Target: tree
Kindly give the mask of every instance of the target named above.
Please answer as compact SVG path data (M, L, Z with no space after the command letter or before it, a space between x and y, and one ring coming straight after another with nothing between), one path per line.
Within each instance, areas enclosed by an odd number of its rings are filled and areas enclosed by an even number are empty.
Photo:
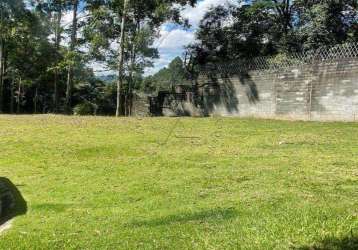
M335 1L305 1L299 0L294 4L299 17L298 30L304 49L308 50L311 49L316 49L323 46L343 43L347 41L354 41L354 39L351 40L351 36L354 32L358 23L358 17L357 2L349 0Z
M77 44L77 35L78 23L77 14L79 2L78 0L72 0L72 10L73 14L71 32L71 38L69 52L71 59L75 59L75 48ZM68 64L67 82L66 85L66 94L65 109L67 113L71 113L71 103L73 84L73 66L74 62L70 60Z
M39 90L42 84L47 81L48 73L48 64L52 65L51 57L47 56L54 54L55 47L48 41L48 37L50 34L50 30L47 25L47 22L40 11L36 10L32 12L29 12L20 19L18 21L17 25L13 27L11 35L11 42L8 43L8 71L12 79L7 79L13 81L16 79L17 84L22 84L21 93L25 94L25 87L34 91L28 95L27 94L29 104L33 104L33 110L37 112L37 105L39 94ZM13 84L12 82L10 92L13 90ZM10 103L12 102L13 94L10 98Z
M63 5L61 1L57 1L59 2L55 2L54 7L55 14L54 17L54 30L55 40L56 58L58 58L57 63L60 61L59 55L60 51L60 47L62 35L63 30L61 26ZM59 71L57 65L55 65L54 74L54 89L53 100L54 112L57 113L58 111L58 100L59 96L58 91Z
M123 87L123 77L124 73L123 70L124 56L124 52L125 26L127 11L128 5L128 1L130 0L124 0L122 17L120 35L119 41L118 62L118 74L117 93L117 97L116 114L117 118L120 114L121 104L121 95Z
M172 62L169 64L168 69L170 72L171 77L170 78L170 82L172 86L181 85L186 83L186 74L184 66L183 61L180 57L175 57Z
M12 28L16 25L20 18L24 15L25 11L25 6L22 0L2 0L0 3L0 113L4 112L3 111L4 100L3 96L4 92L4 78L6 70L5 67L5 58L7 53L6 48L7 50L7 44L11 36Z
M356 31L358 16L356 1L347 0L337 1L330 0L326 1L302 0L291 1L287 0L256 0L246 4L231 6L221 6L211 9L204 17L196 34L198 42L187 47L193 63L200 64L223 62L239 58L243 59L261 56L274 55L282 53L301 52L318 48L322 46L338 44L354 40L357 35Z
M65 4L64 0L52 0L54 1L50 1L49 8L50 17L52 25L51 24L53 35L54 33L54 41L56 52L54 56L55 56L56 60L55 64L53 68L54 74L54 83L53 104L53 110L56 114L58 112L59 100L59 69L58 65L59 63L62 59L60 51L60 46L62 38L63 29L61 25L63 12L65 8Z
M153 59L159 58L158 52L156 48L150 47L153 45L155 37L152 30L150 26L146 26L134 19L128 37L127 47L129 48L126 57L128 73L126 84L125 95L125 115L131 115L132 110L132 106L133 90L138 87L141 83L145 68L153 66Z
M101 59L106 62L109 68L118 72L117 95L117 105L116 116L127 114L125 106L126 95L131 95L135 64L138 53L145 55L143 48L139 48L136 44L143 29L152 30L151 36L153 36L162 23L170 19L178 23L183 24L187 23L180 17L180 12L179 7L175 7L174 4L180 4L177 6L182 6L188 3L193 5L197 1L191 0L178 0L174 1L160 0L149 0L144 2L139 0L124 1L116 0L111 1L88 1L88 9L92 14L88 23L88 27L85 32L86 37L91 43L91 53L97 59ZM127 92L125 94L124 82L126 74L130 80L128 85ZM148 49L153 44L146 44ZM115 46L118 51L113 51ZM156 53L151 53L150 57ZM155 41L151 39L148 41Z

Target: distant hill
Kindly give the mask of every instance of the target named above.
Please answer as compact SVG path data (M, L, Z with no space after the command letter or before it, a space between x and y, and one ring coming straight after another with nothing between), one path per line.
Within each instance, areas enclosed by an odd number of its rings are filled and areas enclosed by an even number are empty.
M115 75L103 75L101 76L97 76L97 78L104 82L109 83L113 83L117 80L117 76Z
M146 77L144 80L143 86L143 90L147 93L151 93L156 92L160 90L171 90L172 87L178 85L190 85L191 83L187 79L183 60L179 57L176 57L168 66L160 70L156 74Z

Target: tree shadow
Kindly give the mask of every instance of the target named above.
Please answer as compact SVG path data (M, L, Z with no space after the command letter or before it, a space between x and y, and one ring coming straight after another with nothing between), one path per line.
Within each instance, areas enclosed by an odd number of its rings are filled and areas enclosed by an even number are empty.
M202 88L202 104L203 110L205 115L210 115L214 111L217 106L223 105L229 113L233 113L238 111L238 107L239 101L237 97L235 86L228 76L221 75L219 76L214 72L207 75L208 82ZM219 79L223 80L220 83Z
M355 236L351 235L353 236L342 237L344 238L329 237L322 240L322 241L310 246L303 246L294 248L292 249L299 250L357 250L358 248L358 236Z
M135 227L150 226L148 227L164 226L179 223L198 222L196 223L209 222L218 222L231 219L238 216L237 210L233 208L217 208L213 209L194 212L186 212L178 214L166 216L150 220L145 220L135 221L129 224L134 227Z
M239 78L241 84L246 87L246 94L248 99L250 103L254 104L260 101L259 96L259 94L256 83L252 80L251 76L246 72L242 72L238 74L238 78Z
M32 211L49 212L60 213L64 212L68 209L75 207L79 208L77 207L81 206L79 204L75 204L57 203L40 203L42 204L37 204L31 205L31 209Z
M27 210L27 204L17 187L8 179L3 177L0 177L0 226L15 217L18 216L26 214Z
M239 102L237 90L234 83L231 79L237 78L244 89L249 103L251 104L255 104L260 101L258 88L256 84L248 73L244 71L238 71L233 73L227 72L217 72L215 70L207 74L208 83L204 85L202 93L203 93L203 104L204 112L207 116L212 113L218 105L223 105L228 113L237 113L239 110Z

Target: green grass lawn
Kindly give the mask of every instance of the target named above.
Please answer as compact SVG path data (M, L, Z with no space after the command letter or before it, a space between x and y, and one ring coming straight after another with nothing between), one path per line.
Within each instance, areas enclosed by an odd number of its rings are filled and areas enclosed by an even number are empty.
M224 118L185 118L177 119L161 118L129 119L103 118L84 118L53 116L0 116L0 176L7 177L18 187L26 201L28 209L26 214L15 218L12 228L0 236L0 249L316 249L358 249L358 123L320 123Z

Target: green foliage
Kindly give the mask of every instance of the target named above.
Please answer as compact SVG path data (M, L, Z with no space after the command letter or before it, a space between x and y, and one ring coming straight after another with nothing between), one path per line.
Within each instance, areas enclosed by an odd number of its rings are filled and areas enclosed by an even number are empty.
M97 108L92 104L88 102L84 102L79 104L78 104L74 107L73 111L74 115L84 116L89 115L94 115Z
M169 68L164 68L152 76L146 77L143 81L142 89L147 93L152 93L160 91L167 91L172 90L173 87L177 85L190 85L191 83L187 80L187 76L182 59L179 57L175 57L168 67Z
M14 112L14 103L19 105L19 112L31 113L35 111L39 112L59 112L63 111L66 82L68 75L68 68L71 66L75 74L74 86L90 84L94 76L92 70L88 69L86 63L88 59L84 53L76 49L72 50L67 46L62 46L60 42L64 33L72 30L66 29L59 22L65 11L70 9L71 5L70 1L36 1L31 8L25 8L24 2L20 0L12 2L0 2L4 8L1 8L2 18L0 24L3 31L0 36L0 40L4 45L4 56L5 66L4 77L3 100L0 100L4 105L3 112ZM75 92L79 89L77 87L72 95L77 97L72 104L75 105L93 97L87 97L83 99L76 99L80 95ZM55 83L56 82L59 109L57 111L54 105ZM6 32L3 30L6 26Z
M187 22L180 17L180 8L174 4L184 5L187 3L194 4L197 0L174 0L170 1L164 0L131 0L129 2L127 22L125 28L126 35L125 48L126 58L125 62L130 62L133 53L135 53L137 66L135 65L139 72L143 71L143 67L150 66L151 60L158 57L158 51L152 47L160 25L169 20L183 25ZM84 25L84 38L89 41L90 49L90 53L95 59L105 61L110 69L117 69L118 49L114 48L113 44L117 43L120 32L121 20L123 9L123 1L101 1L87 1L87 9L91 13ZM126 74L130 71L128 66Z
M196 64L204 64L210 62L222 62L239 58L250 58L258 56L274 55L280 53L300 52L308 50L316 49L322 46L339 44L352 41L357 41L358 14L356 1L345 0L341 1L308 1L304 0L288 1L259 0L246 5L225 7L220 6L209 11L201 22L197 35L198 43L188 47L188 51L194 58Z

